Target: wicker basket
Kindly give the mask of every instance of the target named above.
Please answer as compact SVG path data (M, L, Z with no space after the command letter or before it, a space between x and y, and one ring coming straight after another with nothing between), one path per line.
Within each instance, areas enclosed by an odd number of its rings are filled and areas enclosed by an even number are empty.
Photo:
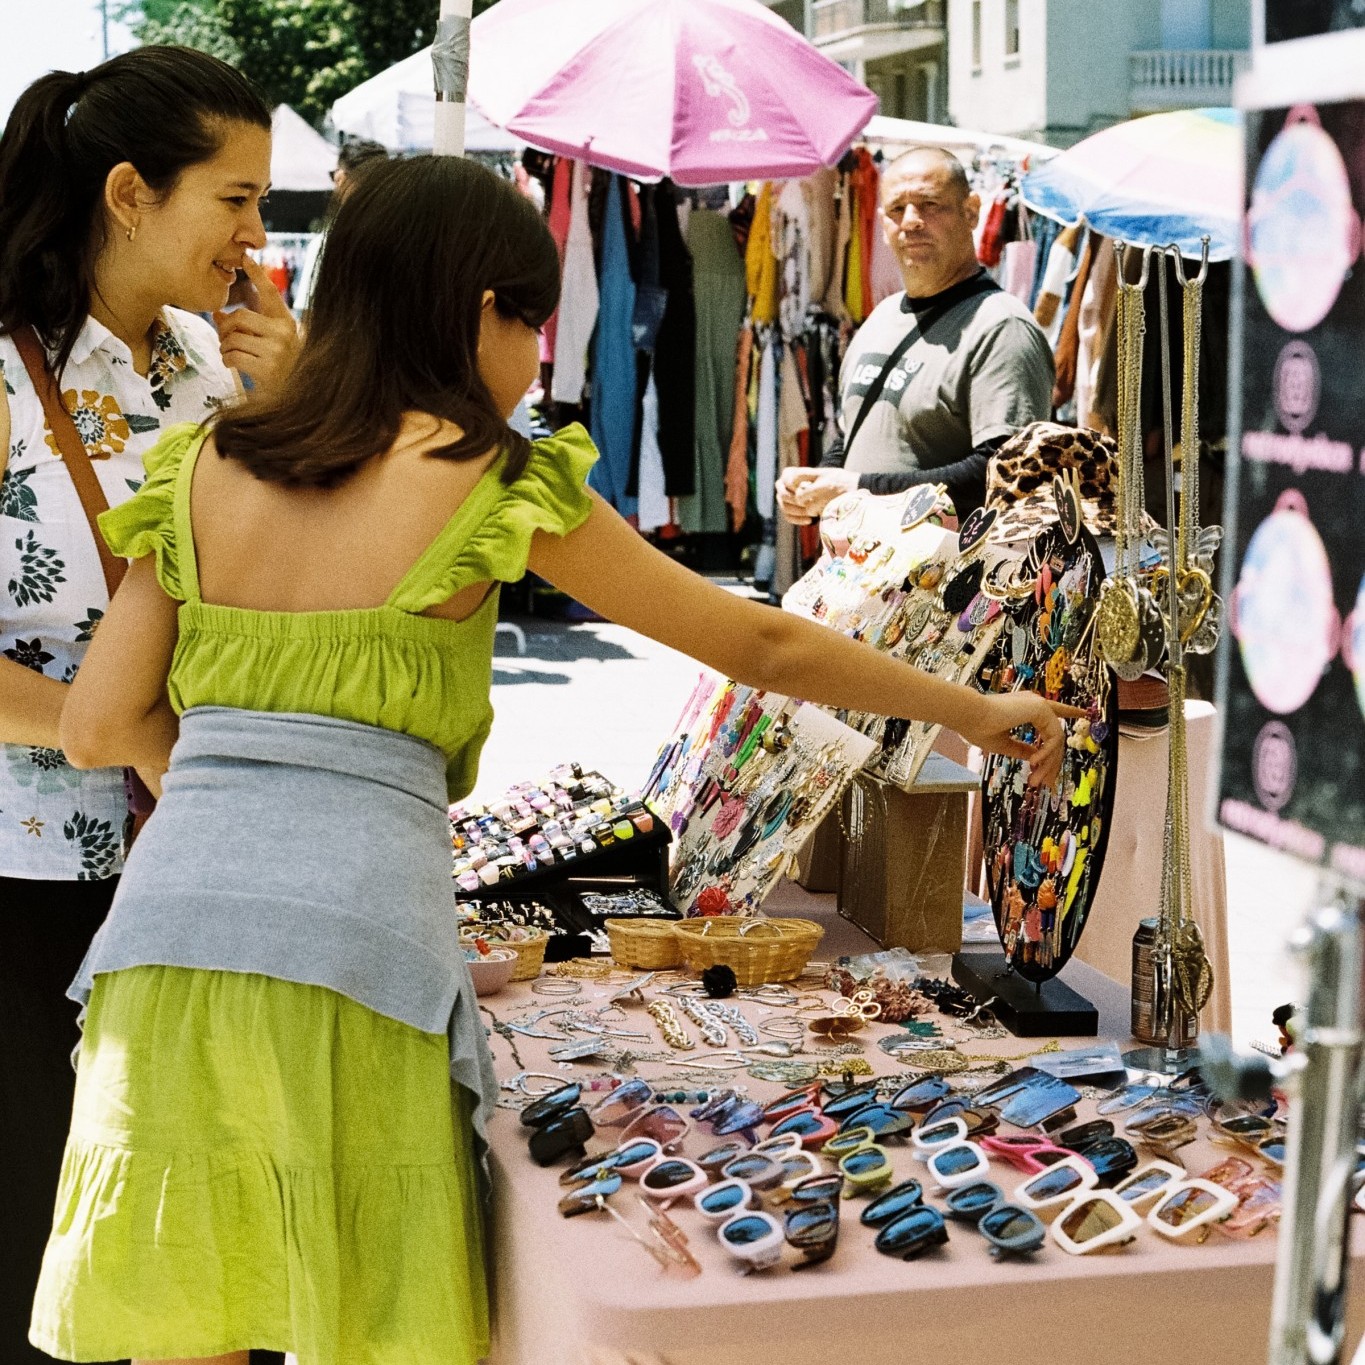
M515 953L517 961L510 980L514 982L530 980L539 976L543 968L549 936L544 929L526 929L531 937L524 940L508 941L498 937L498 926L471 921L461 925L461 939L469 939L484 936L491 946L508 949Z
M604 921L610 945L612 958L622 967L647 970L661 970L678 966L682 959L680 946L673 933L673 920L633 918L609 918Z
M800 975L823 936L823 927L811 921L797 918L756 919L731 916L693 918L672 924L685 967L699 971L720 963L733 969L739 986L754 986L769 982L793 980Z

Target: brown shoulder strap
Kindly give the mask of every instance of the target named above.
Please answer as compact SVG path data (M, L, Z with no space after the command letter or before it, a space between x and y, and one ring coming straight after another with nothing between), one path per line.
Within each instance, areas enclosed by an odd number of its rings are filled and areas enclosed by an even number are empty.
M110 507L71 415L63 405L37 334L29 324L14 329L11 335L42 404L47 426L54 436L61 456L76 490L96 545L108 592L112 599L127 570L127 563L110 551L98 527L98 516Z

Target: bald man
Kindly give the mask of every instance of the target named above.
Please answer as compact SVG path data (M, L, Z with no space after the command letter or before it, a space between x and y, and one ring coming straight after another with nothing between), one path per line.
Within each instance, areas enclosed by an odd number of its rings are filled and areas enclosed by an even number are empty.
M888 495L922 482L945 482L960 517L983 503L988 456L1024 425L1050 418L1054 373L1050 346L1026 307L998 288L977 262L973 234L981 207L958 158L940 148L920 147L904 153L883 170L880 189L881 228L897 259L905 291L879 303L852 340L842 368L838 440L831 442L820 467L786 469L777 483L777 500L784 517L799 525L814 520L833 497L857 487ZM878 390L865 416L861 413L872 390Z

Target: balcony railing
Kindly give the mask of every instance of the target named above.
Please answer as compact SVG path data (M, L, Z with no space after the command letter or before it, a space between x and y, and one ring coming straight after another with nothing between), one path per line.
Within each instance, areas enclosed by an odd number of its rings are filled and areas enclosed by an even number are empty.
M1130 83L1133 108L1141 110L1231 104L1234 79L1248 61L1248 53L1229 50L1158 50L1130 52Z
M913 29L942 28L944 23L944 0L814 0L811 40L819 43L872 26Z

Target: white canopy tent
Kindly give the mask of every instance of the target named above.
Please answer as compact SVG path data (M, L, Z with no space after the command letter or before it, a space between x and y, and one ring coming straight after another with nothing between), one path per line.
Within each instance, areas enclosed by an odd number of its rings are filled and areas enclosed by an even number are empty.
M272 120L271 186L275 191L331 193L332 187L331 175L337 163L336 149L288 105L282 104L275 109Z
M353 89L334 103L331 112L332 125L349 136L369 138L396 152L430 151L433 147L435 112L431 52L427 47ZM515 152L524 145L519 139L487 122L474 108L466 109L466 150L470 152Z
M916 145L938 146L953 152L961 159L968 160L978 152L988 152L995 148L1009 156L1021 159L1027 156L1034 167L1060 154L1060 149L1025 139L955 127L878 115L872 118L859 140L894 155L897 150Z

